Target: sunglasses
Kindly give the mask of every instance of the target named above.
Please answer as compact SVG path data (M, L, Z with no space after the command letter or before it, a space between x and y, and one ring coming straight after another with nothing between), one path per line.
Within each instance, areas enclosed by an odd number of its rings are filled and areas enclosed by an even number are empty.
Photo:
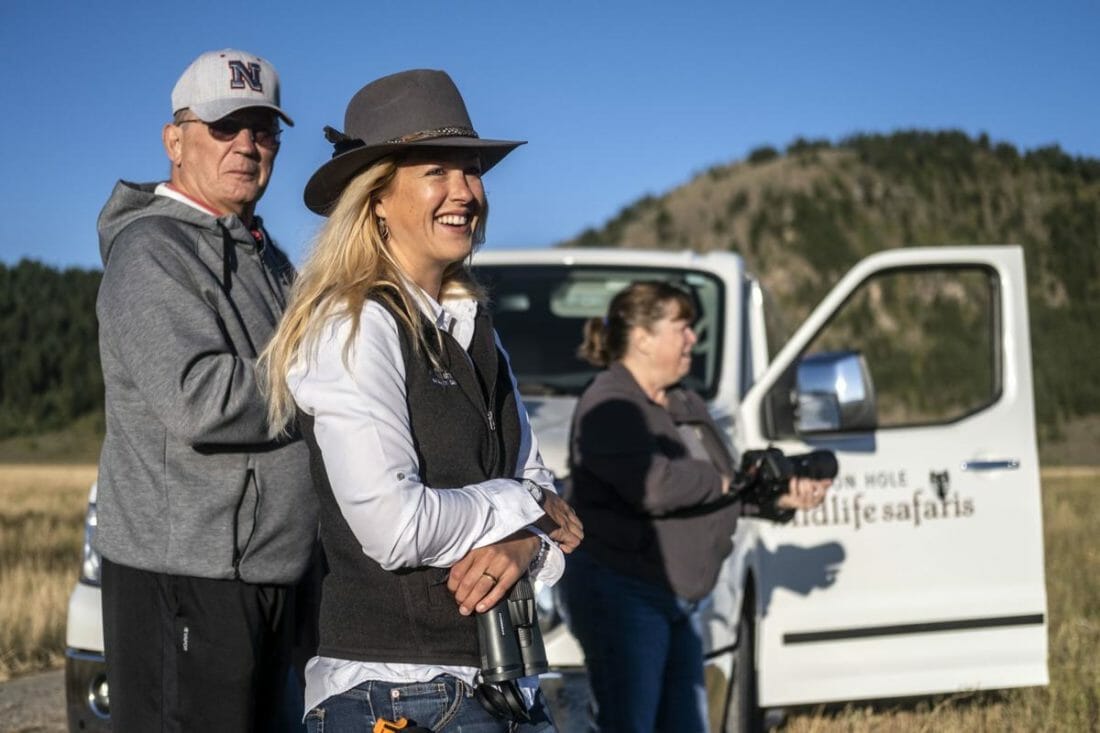
M207 122L197 119L189 119L180 121L177 125L183 125L189 123L200 123L206 126L211 136L219 142L230 142L236 139L242 129L248 129L255 144L267 148L276 148L279 144L282 130L277 127L275 123L255 121L248 121L230 118L225 118L212 122Z

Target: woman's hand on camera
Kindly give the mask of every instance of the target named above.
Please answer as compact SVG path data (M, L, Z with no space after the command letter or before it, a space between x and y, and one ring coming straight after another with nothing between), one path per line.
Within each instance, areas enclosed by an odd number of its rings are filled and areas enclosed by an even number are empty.
M821 504L825 497L827 489L832 485L832 479L813 479L801 477L791 477L789 484L788 492L780 496L776 502L777 506L784 509L811 509Z
M447 586L454 596L462 615L468 615L474 611L484 612L499 602L528 568L539 551L541 539L527 530L519 530L504 539L493 544L471 550L450 569Z
M543 509L545 513L542 518L535 522L535 526L547 534L560 548L565 553L570 553L577 548L583 538L583 526L576 514L566 501L554 492L546 491L544 497Z

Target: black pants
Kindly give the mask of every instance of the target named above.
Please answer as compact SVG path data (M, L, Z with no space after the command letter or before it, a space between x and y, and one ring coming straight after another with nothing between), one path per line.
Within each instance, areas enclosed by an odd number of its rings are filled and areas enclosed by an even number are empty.
M286 711L294 709L293 701L284 699L297 680L288 674L294 633L294 588L154 573L102 560L103 625L113 731L117 733L168 731L213 731L238 732L300 729L300 721L288 721Z

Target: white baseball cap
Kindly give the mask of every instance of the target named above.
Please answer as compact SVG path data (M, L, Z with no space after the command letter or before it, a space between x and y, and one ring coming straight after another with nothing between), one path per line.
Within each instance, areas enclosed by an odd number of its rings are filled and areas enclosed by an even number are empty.
M276 111L287 125L293 126L293 121L280 107L280 92L278 75L269 61L255 55L235 48L203 53L183 72L172 91L171 99L173 114L187 107L200 119L206 122L213 122L241 109L251 107L265 107Z

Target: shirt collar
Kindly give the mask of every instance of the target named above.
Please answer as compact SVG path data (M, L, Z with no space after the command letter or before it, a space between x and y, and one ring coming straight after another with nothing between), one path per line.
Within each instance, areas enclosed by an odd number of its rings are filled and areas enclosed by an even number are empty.
M167 182L163 182L158 184L154 190L154 194L178 201L215 218L219 219L230 214L221 214L205 203L184 193ZM256 237L256 232L262 225L258 216L254 216L251 224L247 226L259 244L263 244L261 237Z
M424 315L439 329L450 334L463 349L468 349L473 338L478 303L475 299L466 297L446 299L443 303L437 301L421 288L410 281L406 280L406 288Z

